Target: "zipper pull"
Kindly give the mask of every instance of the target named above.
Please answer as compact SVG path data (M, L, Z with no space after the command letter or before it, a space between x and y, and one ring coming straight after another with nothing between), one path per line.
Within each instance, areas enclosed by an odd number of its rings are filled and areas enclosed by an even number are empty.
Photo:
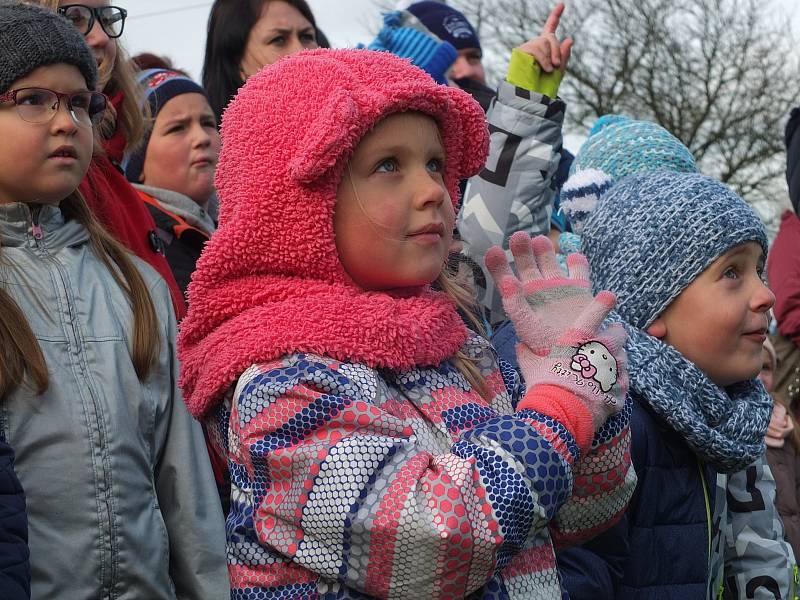
M31 215L32 233L34 238L38 241L42 240L44 236L43 231L39 223L39 220L41 207L37 205L31 205L30 208Z

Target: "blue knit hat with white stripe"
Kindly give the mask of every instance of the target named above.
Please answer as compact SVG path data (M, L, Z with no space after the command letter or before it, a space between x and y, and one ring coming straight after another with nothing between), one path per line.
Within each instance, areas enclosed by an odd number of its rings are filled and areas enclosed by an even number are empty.
M598 119L570 167L570 176L561 191L561 210L567 214L574 232L580 234L585 220L594 208L599 198L614 184L629 175L660 170L689 173L699 172L692 153L674 136L662 127L652 122L635 120L619 115L607 115Z
M759 242L766 258L768 244L765 229L755 212L744 200L720 182L700 174L657 171L626 177L604 193L583 227L582 250L590 264L595 290L608 290L617 295L617 311L631 326L645 330L687 286L715 260L730 249L749 241Z
M374 40L366 47L370 50L381 51L387 51L400 57L410 59L414 65L426 71L438 83L447 84L446 74L459 55L457 51L450 42L442 41L422 24L414 15L407 11L395 11L384 14L384 25Z
M615 182L605 173L596 169L586 169L571 175L560 191L560 210L567 215L573 232L578 235L582 233L585 221L595 209L600 198Z

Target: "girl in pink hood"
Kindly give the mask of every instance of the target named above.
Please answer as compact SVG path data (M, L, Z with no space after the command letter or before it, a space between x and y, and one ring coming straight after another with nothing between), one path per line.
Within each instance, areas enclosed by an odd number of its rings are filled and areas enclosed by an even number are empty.
M580 541L611 524L624 508L636 481L629 462L623 336L599 326L615 300L607 292L591 298L585 259L573 256L570 278L557 268L549 241L521 236L512 243L522 281L510 272L502 252L490 260L521 334L520 358L527 391L513 374L502 373L488 341L466 329L456 310L457 293L445 272L459 181L481 170L488 149L488 133L481 108L465 92L436 84L426 73L390 54L359 50L312 50L280 61L250 78L227 109L222 122L223 145L216 178L221 207L219 229L206 246L189 288L190 308L179 338L183 387L189 409L211 429L215 450L227 460L232 480L231 510L227 520L229 570L234 598L561 598L552 541ZM571 357L581 351L590 364L571 369Z

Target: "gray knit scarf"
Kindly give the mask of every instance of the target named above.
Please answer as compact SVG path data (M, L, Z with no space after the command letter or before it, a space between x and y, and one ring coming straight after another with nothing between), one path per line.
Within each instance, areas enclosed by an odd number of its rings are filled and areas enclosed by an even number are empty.
M631 392L640 397L669 425L683 437L696 454L719 472L730 473L742 470L765 453L764 437L771 417L772 401L759 380L749 380L723 389L712 382L699 368L670 346L623 321L615 312L610 319L624 323L630 338L626 346Z

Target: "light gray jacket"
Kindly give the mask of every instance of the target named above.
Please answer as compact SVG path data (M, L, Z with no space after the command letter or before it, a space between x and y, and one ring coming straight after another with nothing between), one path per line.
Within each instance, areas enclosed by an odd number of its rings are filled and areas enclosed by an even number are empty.
M458 220L458 229L464 244L464 252L485 270L485 284L476 281L480 302L490 310L490 323L495 324L506 319L501 298L484 266L484 255L491 246L498 245L505 249L509 260L513 265L513 257L508 250L509 237L517 231L524 231L533 236L549 232L554 189L553 178L558 168L562 143L562 126L566 108L564 102L518 88L507 82L501 82L496 98L487 114L487 119L491 136L490 153L483 171L469 180Z
M137 260L160 319L162 342L158 360L145 382L139 382L129 353L132 315L126 296L91 249L85 228L73 221L65 221L58 207L42 207L35 228L29 207L23 204L0 205L0 283L21 307L44 353L50 377L49 388L42 396L22 387L0 406L0 426L17 455L16 468L27 497L33 599L204 599L219 600L230 596L225 555L224 523L200 425L190 418L176 384L178 372L174 346L176 323L165 282L150 267Z

